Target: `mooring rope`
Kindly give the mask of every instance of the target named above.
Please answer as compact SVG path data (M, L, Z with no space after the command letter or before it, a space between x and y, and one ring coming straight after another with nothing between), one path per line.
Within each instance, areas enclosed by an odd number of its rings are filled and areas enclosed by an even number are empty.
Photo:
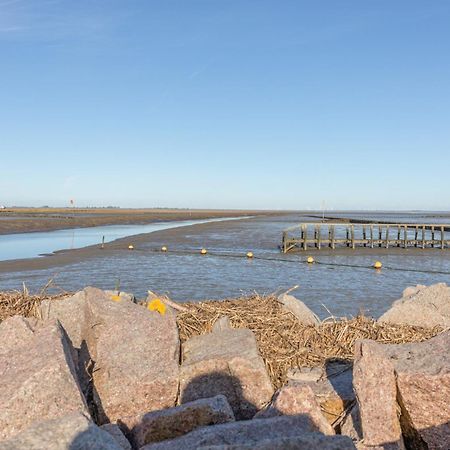
M252 255L250 259L245 252L241 253L222 253L213 251L201 254L200 250L186 249L188 250L167 250L163 251L160 249L137 249L133 247L133 251L145 253L151 252L163 255L175 254L176 255L197 255L203 257L207 255L222 258L248 259L255 260L280 262L294 264L306 264L309 266L318 265L334 267L341 267L361 269L374 270L374 267L360 264L337 263L320 261L315 260L311 264L307 259L299 258L291 259L276 257ZM383 265L381 269L386 270L404 272L418 273L438 275L450 275L450 271L428 270L424 269L404 268Z

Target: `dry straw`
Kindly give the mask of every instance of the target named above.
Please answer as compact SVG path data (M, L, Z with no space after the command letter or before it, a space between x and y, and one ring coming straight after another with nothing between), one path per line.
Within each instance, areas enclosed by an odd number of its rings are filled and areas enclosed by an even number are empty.
M402 343L423 341L436 335L442 330L438 328L426 329L417 327L382 324L364 316L348 319L327 319L318 326L304 326L290 313L285 311L274 295L263 296L255 295L238 299L192 303L186 303L177 307L178 311L177 320L182 343L193 336L211 332L212 326L216 320L222 316L228 316L233 327L251 329L255 334L259 348L274 386L278 388L286 382L287 374L289 368L321 366L327 360L336 358L351 361L353 357L353 347L357 339L371 339L384 343ZM57 299L68 295L64 293L55 296L47 295L44 291L37 295L32 295L25 289L21 291L0 292L0 322L13 315L19 314L28 317L39 317L39 303L45 299ZM170 302L170 306L176 306L175 302Z
M253 295L242 299L183 304L188 310L178 314L178 324L182 342L192 336L210 332L215 321L222 316L228 316L233 327L250 329L255 333L259 348L273 383L278 388L286 382L287 373L290 368L303 367L311 367L323 365L326 360L337 358L352 361L354 344L357 339L371 339L384 343L397 343L418 342L431 338L440 332L440 328L426 329L409 326L382 324L364 316L348 319L327 319L318 326L304 326L290 313L285 311L274 295L265 296Z
M49 295L44 292L37 294L30 294L26 288L24 287L23 291L0 291L0 322L14 315L21 315L27 317L39 317L39 306L42 301L46 299L60 299L68 294Z

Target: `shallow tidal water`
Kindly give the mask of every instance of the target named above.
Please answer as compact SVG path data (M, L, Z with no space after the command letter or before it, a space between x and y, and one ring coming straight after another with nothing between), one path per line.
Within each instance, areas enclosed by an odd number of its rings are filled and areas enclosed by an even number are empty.
M14 259L31 258L52 253L60 250L75 249L97 244L103 242L109 242L125 237L183 226L220 221L225 219L220 218L216 219L192 220L164 222L158 222L147 224L119 225L112 225L58 230L45 232L20 233L14 234L0 235L0 261L5 261Z
M148 289L166 294L179 301L231 298L254 292L265 293L284 290L300 285L293 293L304 301L319 317L356 315L360 312L377 317L390 307L392 302L400 297L403 289L410 285L450 282L450 249L409 250L391 249L387 252L351 250L333 252L326 250L281 254L278 247L283 229L297 224L306 218L294 214L282 216L263 217L201 224L153 232L138 237L134 252L118 247L105 254L67 265L40 270L0 273L0 289L20 289L24 281L30 290L40 289L51 277L60 288L72 291L88 285L112 289L119 283L121 290L132 292L139 297L144 297ZM375 260L383 261L383 268L380 272L370 268ZM308 254L313 254L318 264L309 265L304 262ZM199 254L200 247L206 247L210 252L205 257ZM247 259L244 254L250 250L255 254L255 259ZM169 253L158 252L162 244L169 247Z

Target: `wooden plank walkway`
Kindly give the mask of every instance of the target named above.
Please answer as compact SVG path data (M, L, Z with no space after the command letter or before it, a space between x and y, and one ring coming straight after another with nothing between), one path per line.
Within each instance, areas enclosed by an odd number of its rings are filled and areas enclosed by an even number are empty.
M406 248L431 248L450 249L450 225L444 224L366 223L305 222L283 231L281 250L285 253L294 250L305 250L314 248L319 250L324 247L334 249L338 247L346 247L354 249L358 247L379 248L399 247Z

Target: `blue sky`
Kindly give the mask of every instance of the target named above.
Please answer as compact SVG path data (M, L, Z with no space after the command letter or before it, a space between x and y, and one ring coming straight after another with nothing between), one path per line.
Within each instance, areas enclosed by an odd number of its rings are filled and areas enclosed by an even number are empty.
M72 197L78 205L100 205L229 208L320 208L324 200L327 208L450 210L450 2L402 0L354 1L248 0L0 0L0 204L35 205L66 205Z

